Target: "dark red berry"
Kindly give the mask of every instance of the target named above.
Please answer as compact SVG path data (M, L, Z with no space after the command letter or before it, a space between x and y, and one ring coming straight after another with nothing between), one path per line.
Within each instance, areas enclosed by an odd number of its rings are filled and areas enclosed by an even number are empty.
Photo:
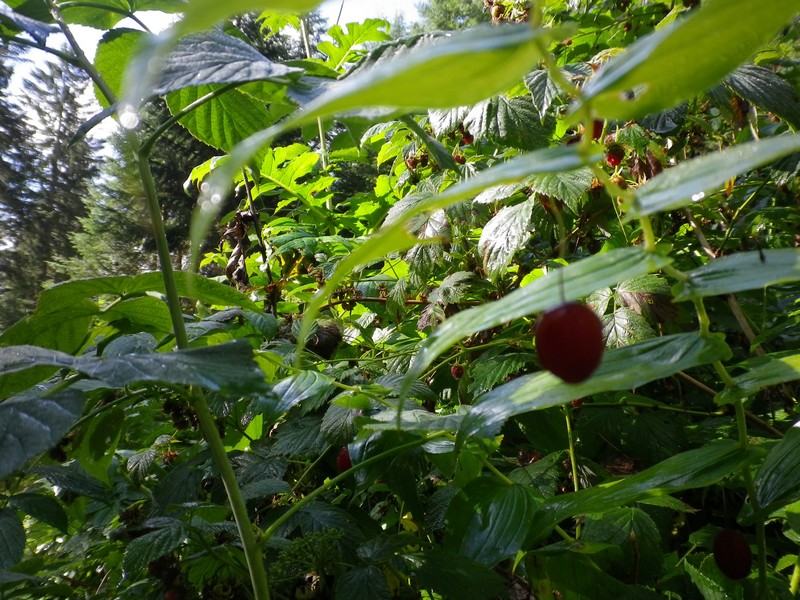
M472 144L474 141L474 137L469 132L465 132L462 136L461 142L464 144Z
M455 364L451 366L450 372L453 378L457 380L463 376L464 372L464 365Z
M454 161L459 164L465 164L466 160L465 156L462 154L454 154L453 157Z
M568 383L578 383L584 381L595 371L601 360L604 349L604 342L602 330L602 324L596 314L589 308L577 302L568 302L543 314L538 322L535 336L536 348L541 366Z
M599 140L602 134L604 126L604 122L601 120L593 120L593 131L592 136L593 140Z
M338 453L337 458L337 468L340 473L349 470L352 466L352 464L348 448L343 446Z
M715 562L722 573L730 579L737 580L747 577L752 569L752 554L750 546L744 536L736 530L726 529L716 535L713 545L713 554Z
M625 154L624 148L617 144L613 144L607 147L605 159L608 164L613 167L619 166L624 158Z

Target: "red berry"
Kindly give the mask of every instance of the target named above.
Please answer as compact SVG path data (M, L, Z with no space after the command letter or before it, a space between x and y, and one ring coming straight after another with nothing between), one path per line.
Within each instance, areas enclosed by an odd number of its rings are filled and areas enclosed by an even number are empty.
M352 466L352 464L348 448L345 446L340 449L337 456L337 468L340 473L349 470Z
M607 147L605 159L608 164L613 167L619 166L624 158L625 154L624 148L617 144L613 144Z
M466 160L465 156L462 154L454 154L453 157L454 161L459 164L465 164Z
M450 372L453 378L457 380L463 376L464 372L464 365L455 364L451 366Z
M472 144L474 141L474 137L469 132L465 132L462 136L461 142L464 144Z
M592 133L593 140L599 140L602 134L604 126L604 122L601 120L594 120L593 123L593 135Z
M569 302L544 313L538 322L535 335L537 352L541 366L568 383L578 383L584 381L595 371L601 360L604 349L604 342L601 322L595 313L585 305L575 302Z
M750 573L752 566L752 553L748 542L740 532L726 528L716 535L713 545L713 554L715 562L722 573L729 578L735 580L743 579Z

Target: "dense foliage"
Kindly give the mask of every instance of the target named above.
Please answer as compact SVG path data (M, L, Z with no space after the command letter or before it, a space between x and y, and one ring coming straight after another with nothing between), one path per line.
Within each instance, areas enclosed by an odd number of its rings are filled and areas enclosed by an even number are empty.
M381 19L334 26L314 49L298 10L313 10L316 0L264 0L263 31L301 37L305 58L272 61L222 21L260 4L244 0L101 0L89 3L12 0L0 15L0 35L14 43L44 47L49 30L81 23L107 30L92 65L78 52L67 57L93 79L100 104L115 109L127 158L138 167L139 194L161 267L157 272L76 279L43 290L32 313L0 334L0 592L3 598L628 598L792 598L800 588L800 497L797 395L800 376L800 135L797 4L785 0L684 2L547 0L541 6L510 0L480 2L493 24L461 32L420 34L396 40ZM220 154L195 166L186 184L200 196L192 222L192 268L174 272L152 161L153 148L171 127L182 127ZM146 8L185 13L182 20L161 36L114 26L126 15ZM171 114L155 129L141 98L163 98ZM141 210L117 193L107 200L119 212ZM221 245L209 253L202 243L216 227Z

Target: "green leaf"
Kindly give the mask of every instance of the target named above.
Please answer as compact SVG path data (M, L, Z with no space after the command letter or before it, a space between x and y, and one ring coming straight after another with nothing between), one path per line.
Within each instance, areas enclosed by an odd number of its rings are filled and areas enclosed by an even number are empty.
M39 43L44 45L49 35L59 30L54 26L10 9L4 5L0 5L0 32L5 33L15 34L19 32L24 32L30 35ZM46 18L49 17L46 11L41 16Z
M526 86L530 92L533 104L539 114L539 118L543 121L554 100L558 98L562 92L556 83L552 81L546 69L539 69L531 72L524 77L524 81Z
M122 565L124 571L128 576L135 577L140 571L144 570L149 563L177 549L182 543L185 533L182 527L176 526L167 526L147 533L135 539L128 543Z
M62 505L54 498L50 496L38 493L22 493L11 496L8 500L10 505L39 521L46 523L66 534L68 529L68 517Z
M196 107L179 121L191 134L204 143L226 152L243 140L271 124L273 120L264 104L239 90L230 90ZM211 93L221 89L216 85L202 85L197 87L184 88L167 94L166 101L170 111L173 115Z
M75 280L56 285L42 292L34 314L64 311L65 305L72 311L86 303L89 298L108 296L115 298L121 298L153 292L166 293L163 276L159 271L133 276L114 276ZM226 306L235 306L254 311L261 312L259 305L234 288L194 273L177 271L175 277L179 295L211 305ZM32 339L27 343L36 343Z
M598 73L587 82L579 111L588 107L599 117L621 121L627 121L672 107L712 87L766 44L796 15L796 2L783 0L764 0L756 6L749 0L705 0L697 10L692 11L684 18L637 40L623 52L610 60Z
M468 557L485 566L492 567L502 560L513 556L523 547L528 534L527 528L521 524L529 523L541 501L532 489L524 485L502 483L493 478L483 477L473 481L458 495L453 498L448 513L448 529L444 548Z
M281 413L285 412L294 406L305 400L313 399L316 406L329 397L334 388L334 380L330 377L319 372L306 370L291 376L276 383L273 388L273 392L279 396L280 400L275 410Z
M530 236L529 226L535 200L529 199L519 204L502 208L484 227L478 245L478 250L483 261L484 269L489 277L494 280L503 273L517 252L525 246Z
M358 566L336 578L335 591L335 598L346 600L360 600L367 598L378 600L390 600L393 596L390 591L383 571L375 565Z
M717 442L673 456L652 467L626 478L601 484L594 487L545 500L540 509L541 519L533 525L551 526L569 517L586 513L600 513L618 508L644 498L669 494L687 489L710 486L739 469L753 457L734 442Z
M573 213L580 214L580 207L579 202L586 197L586 193L590 189L593 179L592 171L587 168L577 170L551 173L533 176L528 184L535 192L555 198L565 203Z
M328 30L328 34L333 41L323 41L317 44L317 49L327 55L326 64L336 71L341 72L347 63L354 62L363 54L364 43L388 41L392 38L387 32L389 25L387 21L380 19L367 19L360 23L348 23L345 30L337 24Z
M549 309L566 300L572 300L586 296L597 289L656 270L669 263L669 259L650 253L643 252L640 248L626 248L587 258L538 279L529 285L512 292L500 300L460 312L445 321L424 341L409 368L407 379L409 383L420 376L439 354L464 337L524 316Z
M697 366L729 358L731 353L721 334L704 337L695 332L656 338L637 344L606 352L600 366L587 381L577 384L568 384L549 372L540 372L520 377L496 388L478 398L465 417L458 435L462 439L478 433L494 432L509 416L565 404L574 400L607 391L631 389Z
M764 110L775 114L789 123L794 129L800 128L800 95L796 89L772 70L754 65L744 65L726 77L725 84L744 99Z
M530 96L509 97L501 95L479 103L472 107L463 118L463 125L474 137L485 137L492 142L526 150L532 150L547 146L553 130L553 123L542 124L539 119Z
M688 273L689 277L688 281L676 285L675 292L675 301L681 301L704 297L730 294L746 290L760 289L770 285L800 281L800 250L789 248L753 252L744 252L725 256L712 260L707 264Z
M0 569L9 569L15 566L22 558L26 542L26 535L22 524L15 510L3 507L0 511Z
M65 466L40 466L33 468L31 472L48 480L51 484L69 492L88 497L106 504L112 499L107 486L81 469L77 462L73 462Z
M101 313L100 317L112 324L118 321L124 321L144 331L150 331L167 333L172 331L172 322L167 304L160 299L148 296L133 298L114 303Z
M242 392L246 393L265 389L264 375L254 362L252 349L247 343L236 341L226 344L167 353L137 354L111 358L76 357L60 352L32 346L16 346L0 349L0 374L14 373L35 367L44 365L75 370L117 388L136 383L148 382L178 385L199 385L213 391Z
M603 331L606 342L608 348L618 348L655 337L655 333L646 320L630 308L620 307L611 314L602 316Z
M719 190L729 179L774 161L783 156L800 150L800 135L785 135L737 145L715 153L709 154L683 162L675 167L666 170L648 181L634 192L635 200L627 210L627 218L634 218L671 210L702 201L706 196Z
M436 549L407 555L415 565L414 571L415 577L422 588L435 590L445 598L457 598L461 600L484 600L488 598L503 597L506 581L493 570L462 554Z
M774 355L768 355L746 362L747 372L734 377L735 387L727 387L714 398L718 404L729 404L739 400L754 396L759 390L783 383L800 379L800 354L787 355L778 354Z
M41 397L31 393L10 398L0 404L0 478L3 478L21 467L30 459L54 447L70 429L83 412L84 398L81 392L73 390L66 390L47 397Z
M181 39L175 46L163 64L160 78L155 84L152 93L161 95L185 88L228 83L242 83L256 81L266 81L287 85L291 79L299 77L303 70L272 61L246 42L217 30L213 30L191 35Z
M472 380L468 386L469 394L479 394L491 389L498 383L504 380L509 376L520 371L535 359L531 353L516 352L497 354L490 350L484 353L470 365L469 372Z
M622 551L621 564L617 567L632 580L644 584L656 579L660 574L663 557L661 536L655 523L649 515L639 508L624 507L615 509L608 512L587 516L580 541L603 543L615 546Z
M110 483L108 471L109 465L116 459L115 455L126 413L119 407L113 407L94 418L86 427L77 453L79 462L86 472L104 483Z
M777 509L790 504L800 499L800 480L797 476L797 462L800 455L800 423L796 423L786 433L784 437L772 446L763 463L755 474L754 483L756 490L756 503L760 509L745 520L750 523L765 517Z

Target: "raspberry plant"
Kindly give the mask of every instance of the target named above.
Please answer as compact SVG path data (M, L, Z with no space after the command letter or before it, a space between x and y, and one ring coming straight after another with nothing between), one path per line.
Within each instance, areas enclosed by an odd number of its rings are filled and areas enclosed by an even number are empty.
M300 14L320 2L168 0L78 2L9 0L0 22L3 39L44 49L83 67L94 81L99 101L118 119L137 158L162 269L158 273L69 281L42 292L34 313L0 334L0 590L4 597L233 598L586 598L609 597L793 597L800 586L797 404L800 256L797 246L800 101L798 97L797 3L784 0L705 0L701 3L490 1L494 24L482 29L393 39L387 22L372 19L331 28L329 40L292 65L270 61L223 25L235 13L259 6L266 30L304 29ZM160 132L143 139L136 126L143 99L164 96L173 116L162 128L184 127L221 154L193 170L188 181L198 195L193 269L174 273L147 157ZM584 382L567 384L537 363L534 334L538 314L579 299L601 318L606 349L600 366ZM756 556L753 571L731 580L714 563L714 537L733 528ZM180 21L160 37L116 26L122 17L148 8L184 14ZM90 64L69 33L75 23L107 30ZM220 228L221 249L200 256L199 245L211 226ZM56 28L73 44L68 55L46 44ZM236 211L222 215L218 209L232 192L242 201Z

